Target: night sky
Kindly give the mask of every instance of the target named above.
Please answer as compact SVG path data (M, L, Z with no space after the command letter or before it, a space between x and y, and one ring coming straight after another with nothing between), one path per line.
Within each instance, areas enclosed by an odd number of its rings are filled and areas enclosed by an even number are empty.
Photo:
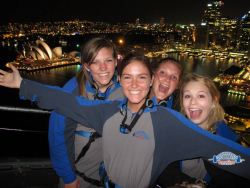
M193 23L200 23L204 10L208 1L206 0L152 0L154 1L146 0L88 0L90 1L84 0L32 0L22 0L8 0L4 2L5 6L3 6L3 0L0 8L0 25L10 22L51 21L59 21L76 19L94 21L101 21L109 23L128 22L134 22L136 18L140 18L141 22L148 23L159 22L160 17L164 17L167 23L182 23L186 24ZM223 17L236 18L241 17L250 10L250 0L224 0Z

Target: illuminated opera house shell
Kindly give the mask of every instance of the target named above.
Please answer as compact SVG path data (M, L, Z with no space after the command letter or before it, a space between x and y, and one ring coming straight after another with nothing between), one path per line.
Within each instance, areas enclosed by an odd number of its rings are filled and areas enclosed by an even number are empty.
M30 50L26 53L28 54L23 53L24 57L31 57L35 60L51 60L56 58L60 58L62 55L62 49L61 47L57 47L52 50L51 49L44 41L38 40L36 42L36 46L30 46Z
M49 68L60 66L62 66L79 63L80 61L79 55L80 53L76 51L73 51L67 54L63 53L62 48L63 47L56 47L51 50L51 49L48 45L48 44L41 40L36 40L36 45L29 45L29 46L28 50L23 50L23 51L17 59L13 62L11 62L7 63L7 67L9 63L10 63L14 64L18 69L23 70L33 70Z

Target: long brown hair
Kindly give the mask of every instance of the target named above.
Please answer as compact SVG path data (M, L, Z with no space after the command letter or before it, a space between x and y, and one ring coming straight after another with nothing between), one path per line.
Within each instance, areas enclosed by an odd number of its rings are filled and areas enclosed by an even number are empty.
M100 37L96 38L93 38L90 40L82 47L81 52L81 61L82 67L81 71L78 72L76 76L79 88L80 95L87 97L86 90L86 81L88 81L92 84L93 84L89 74L84 67L85 64L89 65L93 63L93 61L97 55L99 51L103 48L107 48L112 50L112 54L113 58L117 59L118 54L115 46L110 40L103 38L98 38Z

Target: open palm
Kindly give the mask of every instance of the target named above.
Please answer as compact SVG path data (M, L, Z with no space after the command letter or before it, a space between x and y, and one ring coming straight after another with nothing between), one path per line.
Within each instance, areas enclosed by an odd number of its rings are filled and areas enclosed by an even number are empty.
M18 70L12 65L10 65L10 67L12 71L13 72L7 72L1 69L0 70L0 85L5 87L12 88L20 88L21 80L22 82L22 77L20 75Z

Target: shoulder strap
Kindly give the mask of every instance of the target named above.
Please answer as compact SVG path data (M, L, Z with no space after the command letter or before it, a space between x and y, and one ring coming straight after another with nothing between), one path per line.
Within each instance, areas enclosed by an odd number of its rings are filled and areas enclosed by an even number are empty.
M88 182L96 186L102 187L103 185L101 181L87 177L84 173L77 170L76 169L76 173L87 182Z
M93 132L89 139L88 143L83 147L80 153L75 161L76 164L84 155L85 155L89 148L92 142L94 142L96 138L100 137L100 136L97 132Z
M75 162L76 163L85 155L89 148L92 142L94 142L96 138L100 137L100 136L97 132L93 132L89 139L88 143L83 147ZM76 169L76 173L87 182L88 182L94 185L99 186L103 186L102 182L98 180L91 178L87 177L84 173L77 170Z

